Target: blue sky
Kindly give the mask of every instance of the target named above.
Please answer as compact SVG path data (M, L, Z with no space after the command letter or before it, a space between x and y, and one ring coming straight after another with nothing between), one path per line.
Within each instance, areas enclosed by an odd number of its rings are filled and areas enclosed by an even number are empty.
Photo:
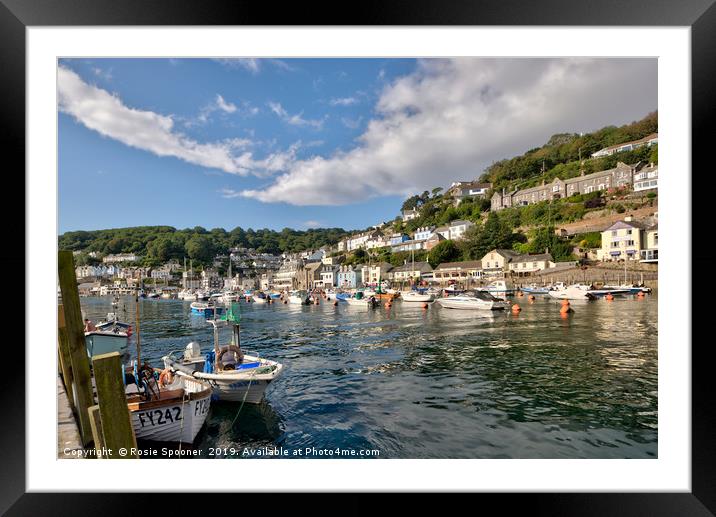
M403 198L412 193L478 177L488 164L542 144L555 132L592 130L605 125L631 122L656 108L656 60L481 59L467 58L452 60L367 59L61 59L58 70L59 178L59 232L145 225L264 228L338 227L360 229L397 216Z

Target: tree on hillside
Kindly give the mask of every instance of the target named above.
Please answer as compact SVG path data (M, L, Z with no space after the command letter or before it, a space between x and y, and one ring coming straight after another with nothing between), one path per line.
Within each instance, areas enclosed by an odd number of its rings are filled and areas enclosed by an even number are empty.
M185 249L189 258L202 263L207 264L211 262L214 256L214 247L210 238L205 235L195 235L185 242Z
M428 261L433 269L443 262L451 262L459 259L460 251L456 244L451 240L446 240L439 243L428 252Z

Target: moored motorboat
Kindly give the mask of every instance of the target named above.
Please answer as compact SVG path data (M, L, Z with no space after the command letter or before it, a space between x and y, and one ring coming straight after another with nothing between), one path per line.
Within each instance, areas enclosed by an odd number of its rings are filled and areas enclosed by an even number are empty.
M292 304L309 305L311 302L311 298L307 291L303 290L295 290L289 292L288 297L288 303Z
M527 294L548 294L551 289L549 286L539 286L533 283L528 286L520 287L520 291Z
M584 287L589 287L579 284L575 284L573 285L560 287L549 291L548 295L556 299L565 300L592 300L598 297L589 289Z
M412 291L406 291L402 292L400 297L403 302L419 302L426 303L434 301L435 298L434 295L427 292L422 293L416 290Z
M376 307L380 304L376 296L372 294L370 295L365 295L364 292L358 291L353 297L345 298L344 301L348 304L352 306L369 307Z
M268 303L270 299L265 293L261 292L256 292L251 297L253 302L263 304Z
M509 307L509 303L498 299L487 292L479 290L453 296L438 298L437 303L442 307L449 309L478 310L502 310Z

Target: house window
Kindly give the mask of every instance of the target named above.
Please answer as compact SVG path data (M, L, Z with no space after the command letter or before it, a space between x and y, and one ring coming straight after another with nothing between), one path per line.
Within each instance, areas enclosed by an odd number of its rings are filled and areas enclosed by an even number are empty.
M616 236L618 235L618 231L617 230L613 230L612 232L612 236Z
M626 233L628 234L626 235L630 235L632 234L632 230L630 229L628 229Z
M552 191L554 192L558 192L560 189L560 185L555 185L552 187Z
M628 246L632 246L634 245L634 241L632 240L628 240L627 242L626 240L626 245Z

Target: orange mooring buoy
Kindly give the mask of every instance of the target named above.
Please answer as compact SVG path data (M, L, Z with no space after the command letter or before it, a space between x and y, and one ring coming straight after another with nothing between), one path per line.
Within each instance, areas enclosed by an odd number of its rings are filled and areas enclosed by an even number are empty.
M337 306L338 305L338 301L336 299L333 303L334 306Z
M516 303L512 305L511 309L513 313L519 313L521 310L520 306Z
M528 299L530 302L534 302L535 300L535 296L533 295L529 295Z
M612 294L608 293L605 297L606 301L612 301L614 297L613 296Z
M429 307L428 303L423 303L422 307L423 309L427 309Z
M520 291L522 290L518 291L517 296L519 297L523 297L524 295L522 291Z
M391 308L392 307L392 303L389 301L385 303L385 307L387 308Z

